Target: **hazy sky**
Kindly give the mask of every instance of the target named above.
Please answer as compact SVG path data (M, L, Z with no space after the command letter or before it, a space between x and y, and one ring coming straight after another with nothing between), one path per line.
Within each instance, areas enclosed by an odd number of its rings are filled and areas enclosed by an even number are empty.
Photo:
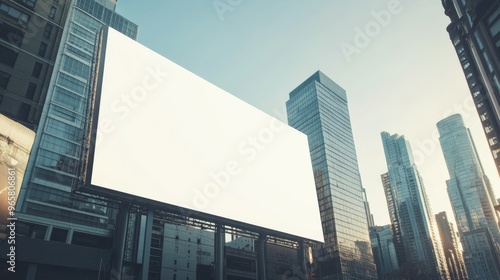
M139 42L256 107L283 120L288 93L317 70L322 71L347 91L351 119L361 176L377 226L389 223L387 208L380 177L387 169L380 134L383 131L405 135L411 144L430 199L433 212L447 211L450 219L454 220L446 190L445 180L449 178L437 137L436 122L451 114L462 113L466 124L471 130L487 174L493 182L495 192L499 194L500 182L455 52L445 28L449 23L439 0L349 0L291 0L287 1L267 0L156 0L142 1L120 0L117 6L118 12L139 25Z

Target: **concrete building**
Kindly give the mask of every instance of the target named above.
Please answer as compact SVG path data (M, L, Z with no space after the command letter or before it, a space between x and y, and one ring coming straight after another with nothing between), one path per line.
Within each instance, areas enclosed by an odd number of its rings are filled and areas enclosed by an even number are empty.
M54 67L70 4L68 0L54 1L18 0L0 0L0 113L16 121L33 130L37 128L42 113L43 107Z
M449 0L441 0L446 14L452 22L446 27L457 54L480 119L497 168L500 174L500 129L500 2L496 0L463 0L459 1Z

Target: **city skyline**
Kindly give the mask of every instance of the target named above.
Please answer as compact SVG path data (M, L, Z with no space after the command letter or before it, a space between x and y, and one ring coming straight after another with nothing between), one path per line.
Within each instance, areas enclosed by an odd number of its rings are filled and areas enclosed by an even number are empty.
M375 202L386 201L379 175L385 171L385 161L378 134L382 131L395 131L406 136L413 148L431 202L433 214L443 211L452 214L446 191L446 165L440 149L435 125L440 119L455 113L462 113L466 126L470 127L487 174L492 180L492 184L497 197L499 192L499 180L462 71L446 29L449 22L440 1L355 1L344 3L321 0L312 5L305 2L283 3L233 1L231 5L221 1L192 4L152 1L157 7L154 11L143 5L129 1L121 1L116 10L141 26L138 41L245 101L268 113L286 121L285 103L288 92L312 73L321 70L347 91L354 136L362 180L377 225L389 224L389 215L385 204ZM156 27L163 26L163 36L157 36ZM369 38L365 44L360 44L360 38ZM373 28L370 37L365 33ZM213 3L228 4L218 6Z

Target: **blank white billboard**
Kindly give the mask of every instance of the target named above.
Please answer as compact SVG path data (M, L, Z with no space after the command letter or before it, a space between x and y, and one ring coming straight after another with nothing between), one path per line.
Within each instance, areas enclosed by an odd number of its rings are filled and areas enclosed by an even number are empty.
M153 200L313 240L324 242L312 168L308 147L307 136L257 109L165 58L110 28L103 46L104 56L96 98L94 121L97 125L90 155L87 184Z

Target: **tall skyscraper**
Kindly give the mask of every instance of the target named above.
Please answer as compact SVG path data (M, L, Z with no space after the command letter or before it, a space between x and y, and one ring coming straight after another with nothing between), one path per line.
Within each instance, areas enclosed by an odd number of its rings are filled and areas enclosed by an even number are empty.
M96 279L106 265L109 269L112 244L112 233L115 228L117 208L110 207L107 202L95 196L79 196L71 192L73 186L80 178L80 162L90 107L90 100L99 33L104 25L109 25L133 38L137 36L137 26L114 12L116 1L110 0L76 0L74 1L50 1L48 14L39 14L47 19L41 27L40 35L30 40L45 40L43 36L61 36L61 43L57 55L53 52L57 47L47 48L46 60L42 59L40 51L36 58L30 57L30 63L21 59L26 53L20 51L15 67L24 67L31 74L30 67L35 69L39 60L46 63L36 74L40 77L51 77L50 82L43 85L47 91L42 114L16 207L18 220L16 228L18 238L27 238L18 242L18 279L73 279L76 273L82 279ZM18 9L17 15L26 10L26 6L45 7L48 1L2 1L2 12L4 12L4 5ZM47 65L53 65L52 76ZM9 54L0 51L2 57ZM37 82L36 78L26 80ZM60 22L64 15L67 20ZM55 9L60 6L66 9ZM8 8L9 14L12 8ZM97 258L97 262L91 258Z
M0 0L0 112L13 120L21 123L34 131L39 122L59 45L70 1L52 1L18 0L14 1Z
M447 28L450 38L457 53L478 113L498 171L500 174L500 48L500 0L463 0L459 1L449 0L441 0L446 14L452 20Z
M465 126L461 115L455 114L444 119L437 123L438 130L440 135L440 142L449 173L450 179L446 181L449 196L464 249L464 259L469 279L500 279L500 273L498 244L500 244L500 238L499 219L494 207L497 203L489 180L485 174L469 130Z
M384 148L388 171L384 185L390 211L391 220L395 220L398 230L394 232L397 249L401 273L413 277L410 279L449 279L442 249L436 232L434 219L422 179L416 167L409 142L402 136L396 134L392 135L382 131L381 135Z
M368 222L354 143L349 114L346 93L342 88L318 70L289 94L289 99L286 103L289 125L308 135L309 145L314 172L325 241L324 245L315 249L316 271L317 279L377 279L376 270L371 249L368 228Z
M438 229L449 273L452 280L464 280L468 279L463 258L463 255L458 243L458 239L454 229L453 224L449 222L447 217L446 212L441 212L435 215Z

